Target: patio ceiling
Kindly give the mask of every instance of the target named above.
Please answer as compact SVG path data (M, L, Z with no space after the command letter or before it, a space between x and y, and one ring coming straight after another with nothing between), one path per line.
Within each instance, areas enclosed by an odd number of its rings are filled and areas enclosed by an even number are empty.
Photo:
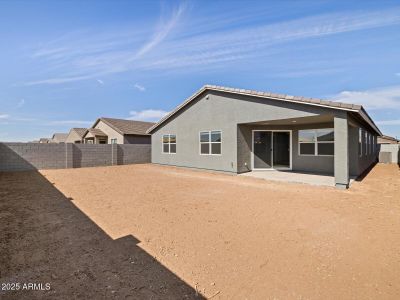
M297 125L316 124L333 123L334 119L333 115L317 115L319 116L307 117L298 118L282 119L276 120L260 121L256 122L246 123L244 124L255 125Z

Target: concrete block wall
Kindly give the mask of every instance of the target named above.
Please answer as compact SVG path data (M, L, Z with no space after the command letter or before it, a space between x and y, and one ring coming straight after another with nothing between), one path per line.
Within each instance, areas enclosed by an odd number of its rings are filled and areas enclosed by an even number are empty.
M133 144L129 145L117 145L107 144L103 145L81 144L47 144L25 143L0 143L0 171L21 171L41 169L56 169L103 166L142 163L150 163L151 159L151 145L142 144L138 145Z
M0 171L12 171L42 169L51 169L66 168L66 144L45 144L23 143L0 143Z
M134 148L132 145L126 144L121 144L123 145L118 145L118 164L128 164L145 163L150 162L151 152L151 145L149 144L136 144Z
M400 161L400 145L398 144L381 144L380 147L380 162L387 163L393 163L398 164ZM384 157L388 157L387 158L385 161ZM384 153L389 153L387 154L383 154Z
M73 168L86 167L105 166L112 165L112 144L73 144Z

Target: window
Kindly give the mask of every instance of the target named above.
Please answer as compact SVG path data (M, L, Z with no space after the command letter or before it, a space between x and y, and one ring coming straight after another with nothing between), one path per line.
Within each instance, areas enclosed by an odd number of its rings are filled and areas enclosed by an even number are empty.
M368 134L365 130L364 133L364 146L365 152L364 150L364 155L367 156L368 148L367 146L368 142L367 143L368 139Z
M362 128L359 128L359 137L358 152L360 157L362 156L363 146L362 148L363 137L363 133Z
M221 153L221 143L222 145L221 131L202 131L204 132L200 132L200 137L199 135L200 143L200 154L203 155L220 155Z
M176 153L176 135L168 134L164 135L163 136L163 153L174 154Z
M375 154L375 136L372 136L372 153Z
M373 154L373 137L371 133L370 136L370 154Z
M330 128L326 129L299 130L299 155L311 155L326 156L330 156L334 155L334 129Z
M117 144L117 140L115 137L114 139L110 139L110 143L113 144Z
M368 150L368 154L371 154L371 136L369 132L367 138L369 139L367 140L368 146L367 144Z

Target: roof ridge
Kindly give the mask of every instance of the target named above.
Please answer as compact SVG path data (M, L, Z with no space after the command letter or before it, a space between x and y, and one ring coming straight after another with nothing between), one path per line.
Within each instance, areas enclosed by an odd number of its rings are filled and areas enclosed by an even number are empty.
M346 103L323 99L306 97L296 96L266 92L219 86L210 84L206 84L198 90L193 94L187 98L171 112L162 118L156 123L147 130L147 133L150 133L156 128L168 119L178 111L192 101L199 95L208 89L209 90L228 92L247 95L256 97L271 98L277 100L292 102L301 104L305 104L319 106L356 112L360 114L365 120L368 124L369 123L380 135L381 133L379 129L368 114L367 114L362 105Z
M289 100L302 101L326 102L330 102L329 105L336 104L341 107L344 106L351 106L352 109L361 109L362 105L355 104L351 103L337 101L331 100L333 99L319 98L309 97L293 95L276 93L269 91L251 90L247 89L235 88L224 86L220 86L207 84L202 87L202 89L216 89L225 91L240 92L238 93L251 94L257 96L257 95L262 96L268 96L274 98L280 98Z

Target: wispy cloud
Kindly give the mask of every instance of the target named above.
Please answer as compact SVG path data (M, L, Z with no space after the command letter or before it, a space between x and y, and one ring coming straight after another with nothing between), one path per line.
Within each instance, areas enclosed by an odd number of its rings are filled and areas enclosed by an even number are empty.
M337 95L332 97L333 100L350 103L359 104L364 106L369 109L400 109L400 85L396 86L392 86L373 89L361 91L342 91Z
M104 85L104 81L99 79L96 80L99 84Z
M173 9L167 19L162 17L154 33L145 30L150 26L143 26L139 29L132 30L127 34L122 35L120 27L113 32L101 33L96 33L85 31L53 41L35 53L32 59L39 59L46 62L58 71L49 74L48 78L30 81L25 85L52 84L60 84L96 78L110 74L130 71L151 70L171 71L178 70L211 69L220 66L226 67L231 63L246 59L254 59L268 54L273 46L304 39L308 39L400 24L400 6L389 10L359 11L332 13L300 18L266 25L260 25L256 22L243 27L231 27L228 23L223 26L219 23L208 22L208 18L196 15L194 11L189 18L183 18L188 12L186 2ZM197 23L202 23L202 30L198 30L190 23L192 19ZM67 74L63 77L56 77L60 73ZM185 19L184 26L177 26ZM152 35L150 41L145 37Z
M136 89L142 92L143 92L147 89L145 87L137 83L135 83L134 86Z
M400 76L400 72L394 74L397 76Z
M14 117L9 119L13 121L24 122L33 122L39 120L35 118L19 117Z
M163 110L147 109L148 110L136 111L130 111L130 115L129 119L137 120L150 121L157 121L170 112L168 112Z
M24 106L25 102L25 99L21 99L17 104L18 105L15 107L20 108L23 106Z
M7 114L0 114L0 119L8 119L10 116Z
M93 121L74 120L73 120L60 120L56 121L52 121L48 122L48 125L89 125L93 123Z
M96 74L90 74L92 75L78 76L66 77L62 77L50 78L42 80L32 81L26 83L23 85L30 86L46 84L59 84L73 82L89 79L96 77Z
M397 120L389 120L377 121L376 124L382 126L387 126L400 125L400 119L395 119Z
M149 52L155 47L162 42L176 25L187 7L186 2L182 2L178 7L178 8L174 10L170 19L166 23L161 20L157 30L154 35L152 39L140 48L138 52L136 53L135 58L139 58Z

